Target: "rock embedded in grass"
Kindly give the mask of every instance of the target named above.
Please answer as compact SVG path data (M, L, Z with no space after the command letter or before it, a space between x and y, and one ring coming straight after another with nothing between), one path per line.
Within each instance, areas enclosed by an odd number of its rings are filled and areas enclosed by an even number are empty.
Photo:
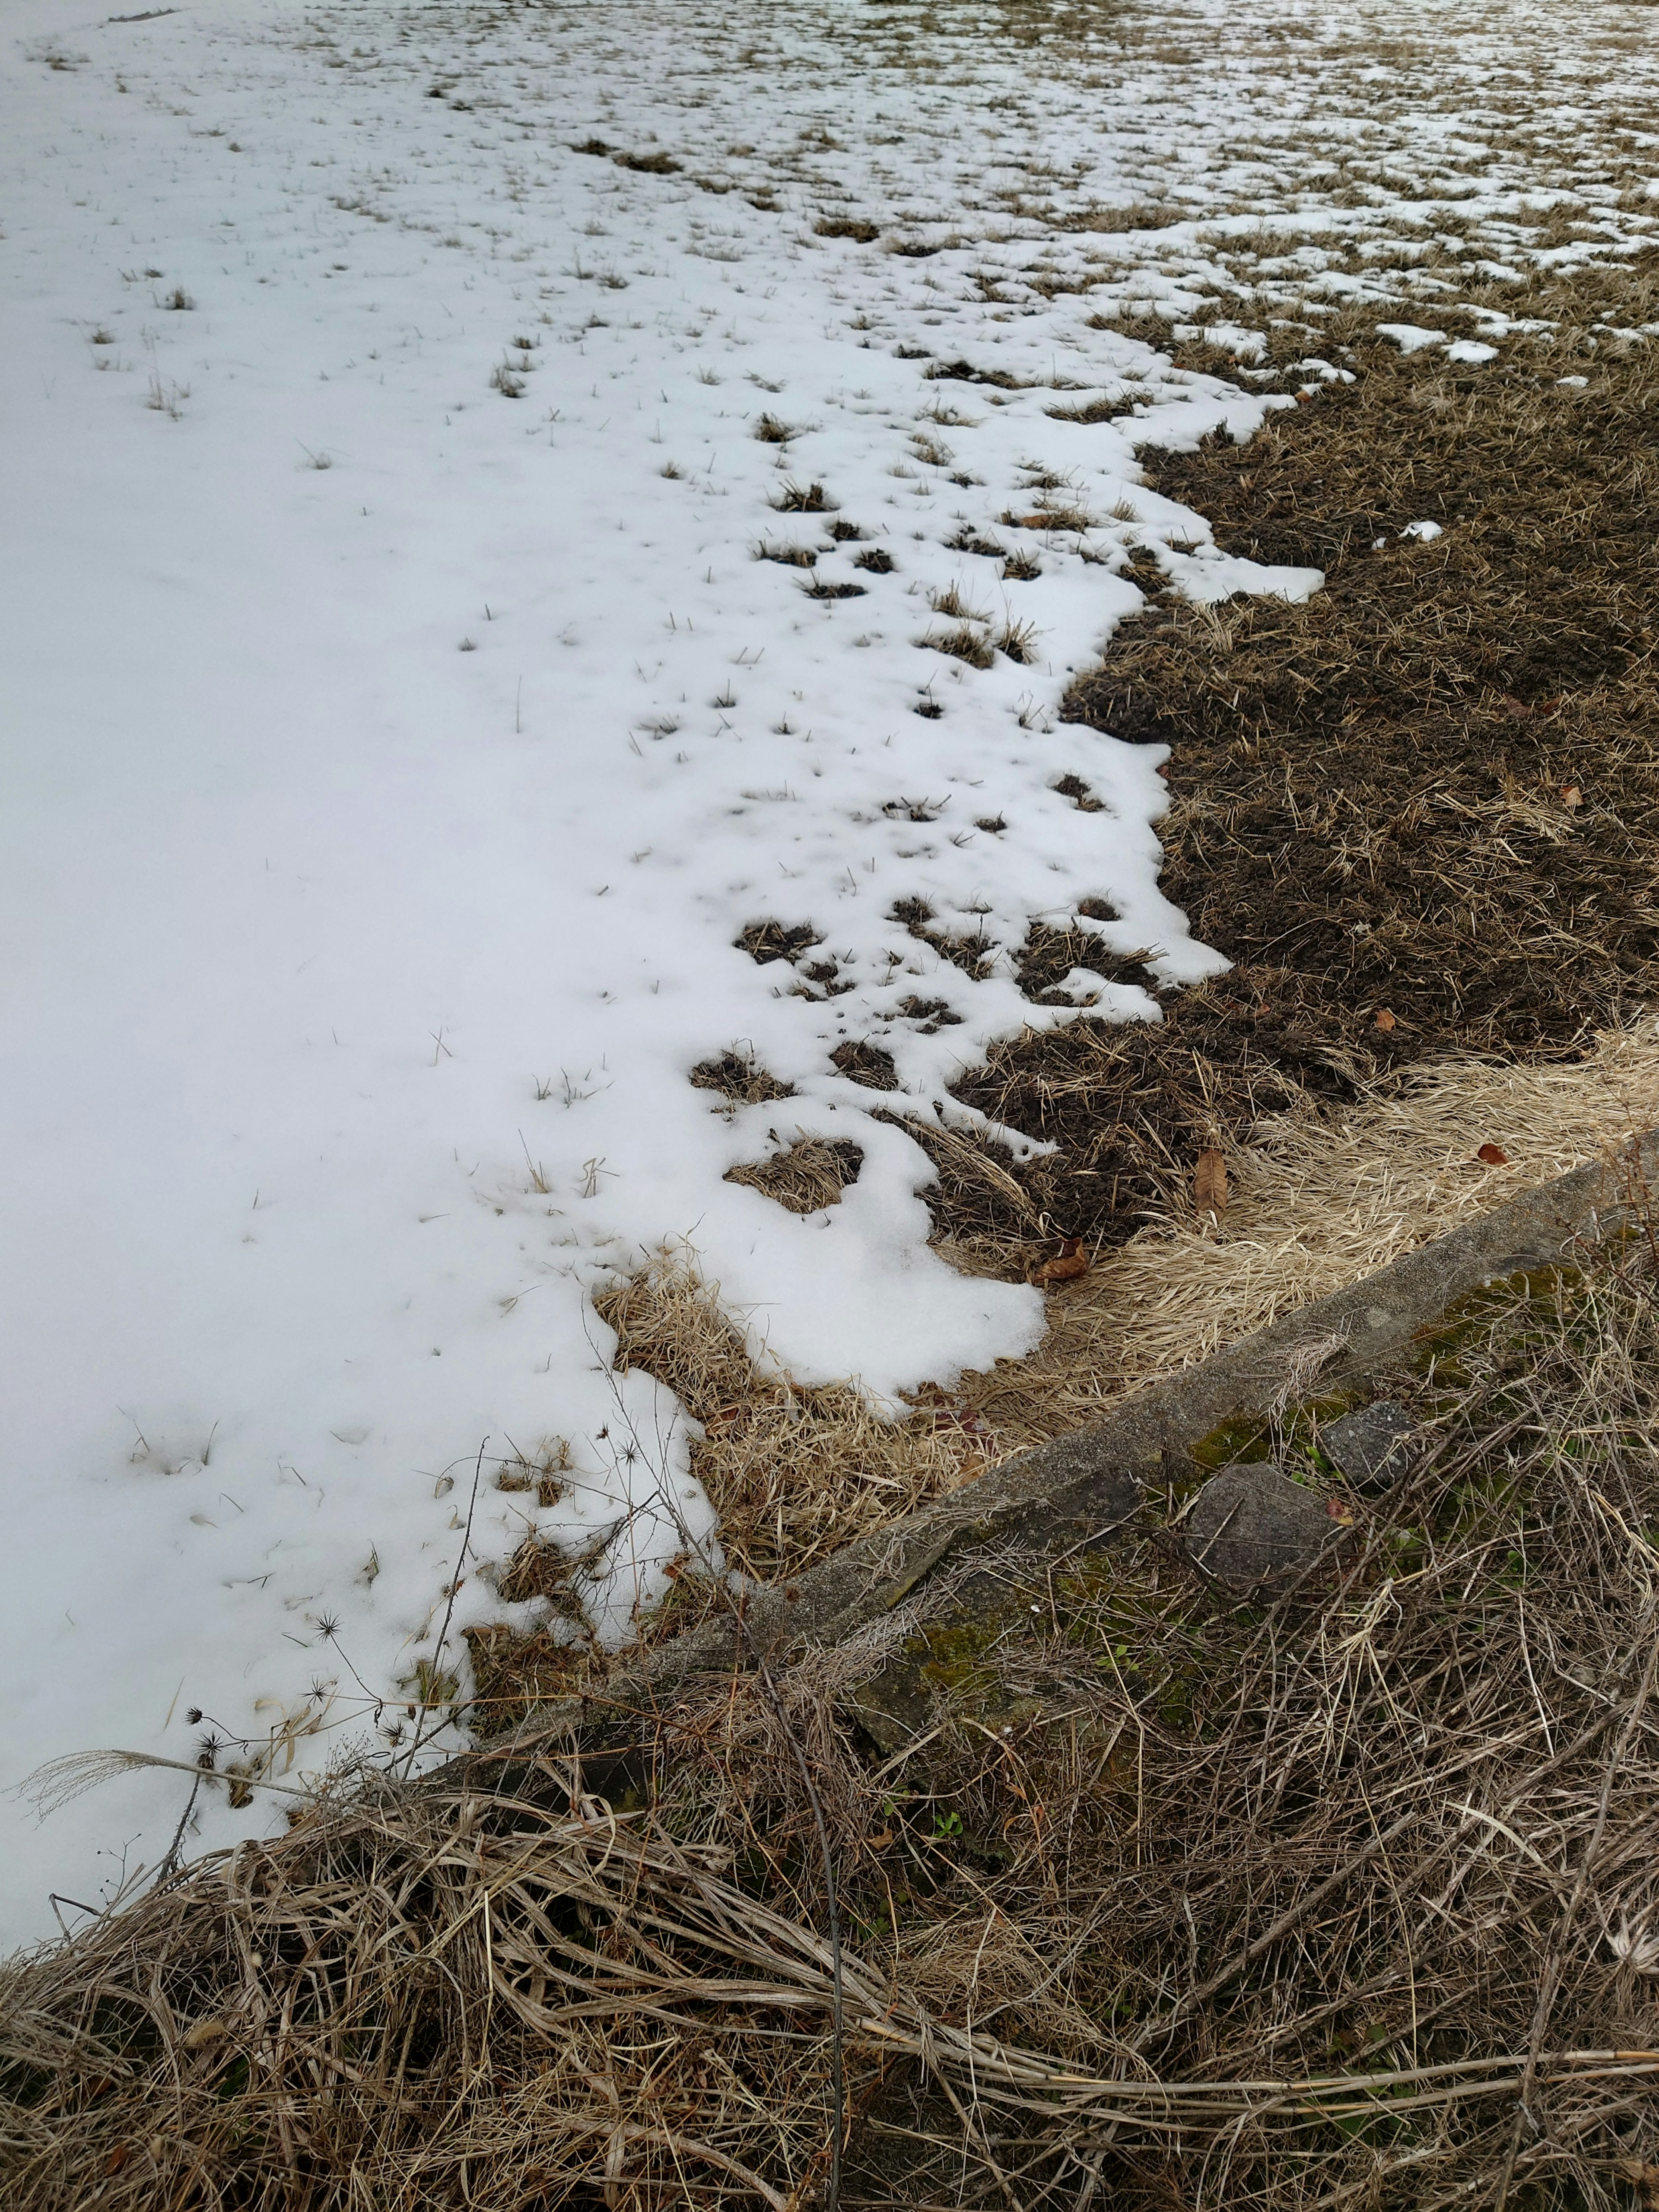
M1311 1561L1334 1528L1324 1502L1316 1492L1291 1480L1275 1462L1230 1464L1203 1486L1186 1524L1188 1555L1208 1574L1230 1585L1243 1587L1282 1577Z
M1388 1489L1404 1470L1403 1441L1418 1425L1407 1409L1395 1401L1381 1401L1348 1413L1321 1431L1320 1443L1324 1452L1355 1490L1377 1492Z

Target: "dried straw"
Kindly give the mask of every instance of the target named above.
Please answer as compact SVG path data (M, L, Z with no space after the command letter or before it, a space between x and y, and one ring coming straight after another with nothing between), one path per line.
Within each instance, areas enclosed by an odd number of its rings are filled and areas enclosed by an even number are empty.
M614 1814L564 1754L483 1756L423 1787L367 1774L304 1810L289 1835L222 1854L7 1972L0 1986L0 2171L7 2207L605 2207L607 2212L823 2203L839 2119L829 2087L836 2013L847 2063L842 2212L896 2203L1122 2208L1501 2203L1611 2205L1614 2176L1652 2163L1659 2141L1659 1883L1654 1876L1652 1747L1659 1739L1659 1304L1650 1252L1612 1253L1550 1295L1501 1301L1448 1335L1437 1373L1395 1379L1422 1418L1419 1462L1384 1504L1346 1503L1322 1571L1273 1605L1221 1603L1182 1567L1169 1527L1096 1560L981 1559L930 1620L917 1608L777 1673L694 1680L667 1705L613 1715L611 1751L654 1779L652 1809ZM884 1759L855 1729L870 1679L911 1667L934 1704L919 1732ZM844 1940L831 1937L821 1838L842 1895Z
M1659 1022L1649 1019L1601 1036L1583 1061L1526 1064L1477 1057L1435 1061L1364 1090L1357 1104L1340 1115L1305 1111L1262 1118L1227 1161L1228 1205L1218 1217L1187 1204L1154 1221L1122 1247L1099 1254L1091 1273L1049 1298L1048 1337L1035 1355L965 1381L963 1395L1003 1449L1018 1449L1074 1428L1124 1391L1200 1362L1292 1310L1331 1294L1524 1190L1601 1156L1652 1123L1659 1092ZM1490 1165L1477 1157L1481 1145L1496 1145L1506 1159Z

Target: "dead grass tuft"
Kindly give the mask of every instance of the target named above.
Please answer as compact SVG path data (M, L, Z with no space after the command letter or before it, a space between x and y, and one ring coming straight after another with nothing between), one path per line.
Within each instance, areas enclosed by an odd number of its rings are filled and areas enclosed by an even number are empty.
M726 1173L725 1181L750 1187L793 1212L807 1215L839 1202L842 1191L857 1179L864 1158L861 1148L852 1141L826 1139L797 1132L797 1140L762 1164L735 1167Z
M822 513L833 511L836 505L821 483L814 483L804 486L789 480L779 489L770 503L777 512L805 513Z
M881 235L880 225L866 220L847 216L824 216L813 223L813 232L817 237L849 240L860 243L872 243Z
M694 1087L719 1092L733 1106L758 1104L795 1095L794 1086L773 1076L757 1061L750 1049L734 1045L719 1055L695 1065L688 1077Z
M900 1087L895 1060L884 1048L867 1041L849 1039L836 1048L830 1056L832 1065L842 1073L866 1087L882 1090L895 1090Z
M735 941L738 948L745 951L758 963L764 964L775 960L794 960L803 952L823 939L821 934L811 924L786 925L769 919L746 924Z
M932 629L917 641L921 645L960 660L976 669L988 669L994 665L994 652L989 642L980 632L960 622L945 629Z
M811 1388L792 1383L757 1363L720 1303L718 1286L705 1285L687 1254L667 1253L596 1304L602 1318L617 1333L617 1369L640 1368L669 1386L704 1431L692 1449L691 1470L719 1514L720 1539L728 1563L762 1581L793 1578L817 1559L982 1471L995 1446L939 1400L897 1419L883 1419L853 1383Z

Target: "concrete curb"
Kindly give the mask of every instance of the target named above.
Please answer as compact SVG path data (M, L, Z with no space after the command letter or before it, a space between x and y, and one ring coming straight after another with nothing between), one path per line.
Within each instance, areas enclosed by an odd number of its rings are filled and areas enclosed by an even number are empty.
M1330 1297L1300 1308L1198 1366L1132 1393L1097 1422L1003 1463L958 1491L849 1546L791 1584L770 1586L747 1599L744 1623L718 1617L657 1649L637 1673L606 1686L605 1708L667 1689L694 1674L750 1664L752 1655L804 1643L829 1646L894 1607L952 1552L1000 1540L1033 1549L1073 1547L1127 1518L1137 1507L1142 1482L1158 1477L1166 1451L1182 1455L1233 1413L1264 1407L1291 1371L1305 1370L1296 1396L1354 1386L1457 1299L1488 1283L1568 1260L1573 1249L1616 1231L1644 1211L1659 1175L1659 1130L1631 1140L1612 1156L1531 1189ZM543 1707L482 1755L492 1760L590 1718L599 1701L574 1698Z

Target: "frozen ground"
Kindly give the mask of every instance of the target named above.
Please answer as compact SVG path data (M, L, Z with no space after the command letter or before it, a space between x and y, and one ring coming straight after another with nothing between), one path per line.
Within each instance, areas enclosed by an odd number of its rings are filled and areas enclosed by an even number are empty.
M377 1701L453 1659L456 1627L501 1610L488 1575L529 1528L593 1554L593 1613L616 1636L674 1553L710 1538L672 1402L641 1377L616 1378L588 1290L666 1240L687 1240L754 1339L803 1381L854 1375L881 1396L1028 1348L1042 1328L1037 1293L958 1276L927 1248L926 1158L878 1109L960 1115L945 1086L991 1040L1036 1018L1012 959L1032 919L1069 922L1087 899L1103 942L1174 988L1218 966L1158 890L1158 756L1054 719L1061 692L1140 598L1126 568L1147 552L1194 597L1316 588L1315 571L1255 569L1217 553L1204 522L1139 489L1133 447L1257 422L1253 329L1272 311L1304 318L1308 388L1329 377L1316 316L1345 297L1405 299L1401 338L1480 349L1505 322L1456 310L1461 281L1614 250L1651 228L1644 10L1606 8L1559 52L1553 13L1513 8L1449 33L1440 8L1233 10L590 6L506 10L226 1L103 23L55 0L15 0L0 93L3 242L7 998L4 1784L58 1754L112 1743L190 1761L204 1729L259 1743L280 1778L408 1721ZM131 1777L46 1821L2 1799L0 1925L15 1940L52 1928L49 1892L90 1904L167 1848L188 1785ZM837 1207L800 1218L722 1176L800 1132L857 1141L863 1169ZM795 1093L731 1114L689 1071L736 1044ZM1239 360L1225 381L1170 362L1195 314ZM493 1486L502 1462L568 1456L556 1502ZM1077 1004L1156 1019L1154 995L1075 970ZM271 1816L213 1799L191 1843L222 1843ZM846 1042L890 1054L901 1098L837 1069ZM768 963L733 941L765 922L817 941Z

